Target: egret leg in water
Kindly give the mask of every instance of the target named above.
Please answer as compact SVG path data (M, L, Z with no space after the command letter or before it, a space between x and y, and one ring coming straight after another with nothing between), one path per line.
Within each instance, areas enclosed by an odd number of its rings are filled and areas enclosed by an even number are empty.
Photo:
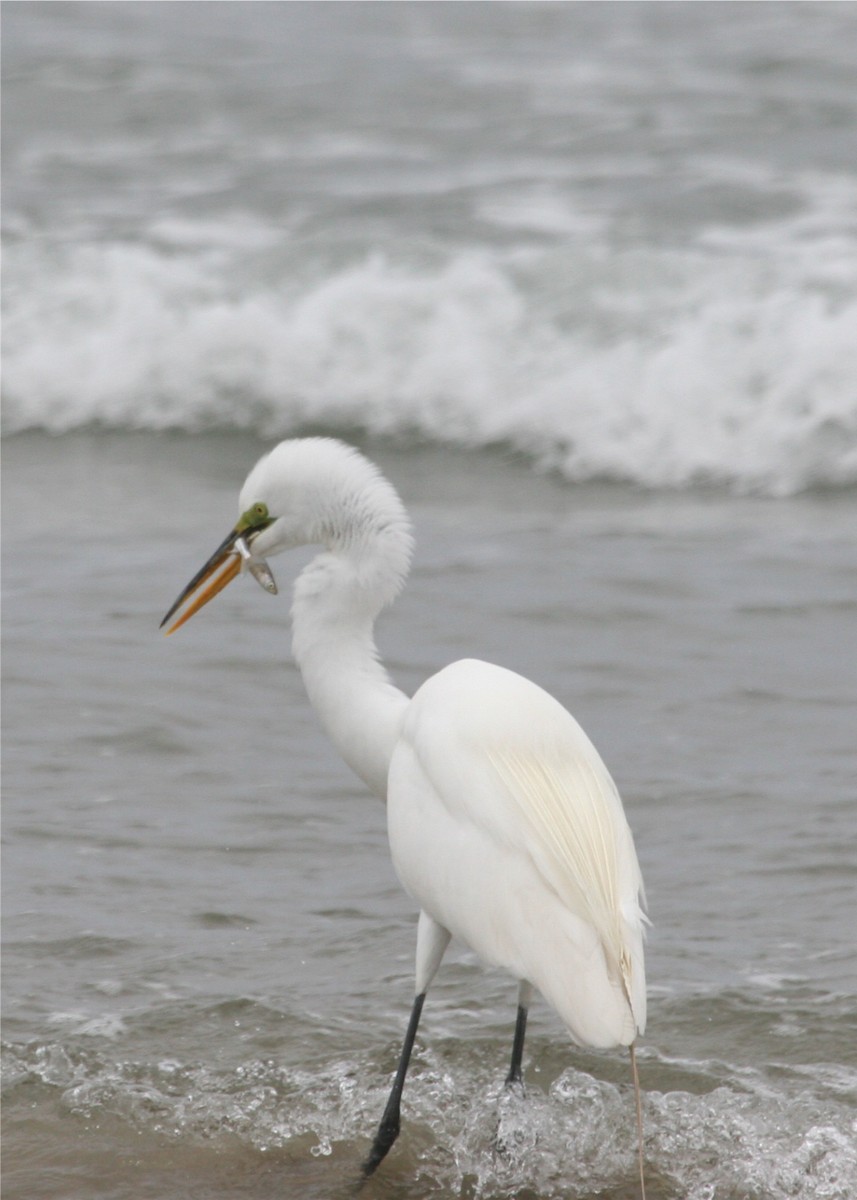
M268 592L276 591L266 558L293 547L316 544L322 549L296 580L292 607L293 649L311 703L343 758L386 805L392 862L404 887L419 904L415 998L399 1066L379 1129L363 1168L365 1177L376 1169L398 1136L402 1092L425 996L451 936L460 939L487 963L505 968L519 983L519 1000L508 1086L520 1085L527 1014L532 987L547 998L577 1044L602 1048L630 1046L638 1119L642 1123L633 1047L646 1022L643 886L632 836L614 782L586 734L563 706L534 683L501 667L472 659L456 661L428 679L410 699L392 683L378 658L373 633L376 617L400 592L409 569L412 542L408 517L395 489L363 455L333 438L308 438L283 441L255 465L241 490L238 523L170 608L164 623L184 607L168 632L172 632L243 571L250 571Z
M367 1177L372 1174L387 1154L398 1136L400 1129L400 1107L405 1078L426 994L424 991L415 997L402 1051L393 1086L370 1151L363 1165L363 1175Z
M523 1089L522 1060L528 1013L532 992L531 986L523 980L519 986L518 1004L510 1067L506 1080L506 1088L518 1085Z

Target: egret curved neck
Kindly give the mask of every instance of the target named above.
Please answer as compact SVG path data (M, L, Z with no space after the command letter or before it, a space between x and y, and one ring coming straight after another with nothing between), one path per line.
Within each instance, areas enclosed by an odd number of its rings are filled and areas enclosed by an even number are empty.
M378 797L385 801L389 764L409 698L393 684L379 660L373 634L374 621L385 600L361 581L338 554L321 554L304 571L296 582L292 609L293 651L310 700L327 733L347 763Z

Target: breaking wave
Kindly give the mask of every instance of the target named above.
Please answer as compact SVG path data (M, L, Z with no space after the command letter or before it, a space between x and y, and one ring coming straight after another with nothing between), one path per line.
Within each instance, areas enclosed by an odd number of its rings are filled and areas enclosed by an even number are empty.
M22 239L6 251L5 429L62 432L91 425L144 430L234 428L276 438L310 427L473 447L505 445L572 480L617 479L653 488L714 484L781 495L811 487L845 487L857 482L857 304L850 281L857 278L857 247L842 236L806 235L798 228L772 239L710 230L691 249L608 249L603 243L449 250L395 248L322 265L267 248L258 228L240 237L232 224L205 246L188 243L181 230L166 227L150 242L58 245Z

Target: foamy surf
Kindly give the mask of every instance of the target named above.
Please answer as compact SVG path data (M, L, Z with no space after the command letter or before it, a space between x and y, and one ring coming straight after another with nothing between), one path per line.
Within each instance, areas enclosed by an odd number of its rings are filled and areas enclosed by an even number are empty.
M154 1062L110 1059L94 1050L45 1043L6 1049L4 1069L10 1091L37 1083L51 1091L61 1110L84 1124L116 1118L141 1137L154 1137L185 1146L209 1146L232 1158L241 1150L272 1156L287 1176L291 1160L327 1159L344 1180L353 1175L385 1101L389 1079L376 1065L347 1058L308 1071L279 1066L273 1061L249 1060L227 1071L173 1060ZM505 1093L489 1061L462 1063L425 1048L409 1085L406 1126L396 1153L421 1181L422 1193L510 1198L526 1190L546 1200L624 1194L635 1174L633 1104L627 1088L568 1066L546 1087L531 1082L525 1096ZM716 1196L763 1196L768 1200L849 1200L857 1186L857 1153L852 1110L833 1099L787 1094L770 1086L758 1072L734 1071L734 1081L700 1092L646 1090L644 1103L646 1169L652 1194L706 1200ZM650 1054L643 1067L650 1073L658 1067ZM702 1079L707 1065L694 1064Z
M236 428L275 438L311 426L471 447L504 444L572 480L615 479L652 487L683 487L701 482L781 495L814 486L841 487L857 482L857 303L842 282L850 265L857 279L857 251L849 264L838 241L782 237L774 254L749 253L714 235L691 250L617 249L568 243L562 248L371 254L323 271L307 263L262 282L258 269L241 279L239 260L216 253L169 252L151 245L114 243L56 247L21 243L8 251L4 422L8 433L37 428L59 433L90 425L145 430Z

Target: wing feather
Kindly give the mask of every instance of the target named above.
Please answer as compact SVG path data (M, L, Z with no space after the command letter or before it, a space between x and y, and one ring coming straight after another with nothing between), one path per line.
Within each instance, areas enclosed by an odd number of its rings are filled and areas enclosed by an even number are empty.
M619 877L625 821L616 787L605 769L597 770L585 754L552 757L506 746L489 750L490 761L505 789L516 804L529 834L529 849L543 877L558 892L566 904L592 926L599 938L609 967L619 980L633 1012L633 958L626 922L629 898L635 900L639 889L639 873L634 855L633 897L628 897L627 882L623 888Z
M436 804L463 838L473 833L485 849L521 856L530 864L535 878L558 899L564 908L592 931L602 950L607 975L627 1004L628 1026L619 1041L645 1028L646 997L643 946L643 885L632 837L618 791L598 752L573 716L548 693L515 673L475 660L461 660L433 676L414 696L403 723L402 746L411 753L426 785L398 798L416 835L410 862L404 869L422 903L444 909L449 927L456 927L455 880L441 898L424 875L422 847L431 839ZM556 972L528 945L525 956L533 953L533 980L547 995ZM490 933L473 934L474 949L490 940ZM610 1044L609 1040L581 1035L585 1044ZM566 1001L557 993L552 1001L562 1014ZM576 1024L573 1010L565 1008L569 1028ZM501 882L495 881L502 894L493 903L506 903ZM579 974L574 986L577 993L584 982ZM578 971L588 972L590 965L578 963Z

